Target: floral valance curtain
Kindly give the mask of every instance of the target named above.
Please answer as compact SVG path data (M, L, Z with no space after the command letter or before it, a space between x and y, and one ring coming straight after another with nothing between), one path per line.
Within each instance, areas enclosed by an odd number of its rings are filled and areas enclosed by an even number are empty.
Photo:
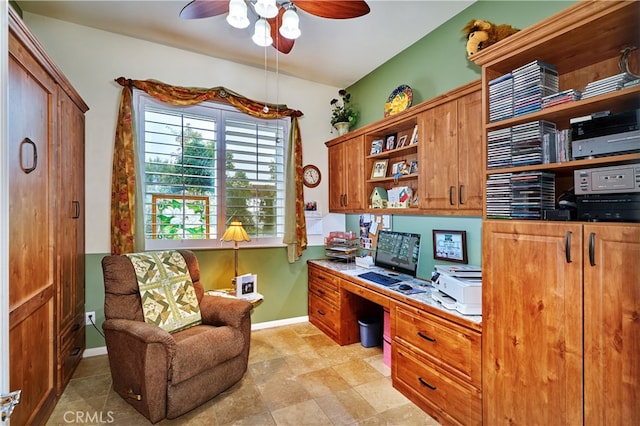
M136 176L135 172L136 154L134 139L135 131L132 100L132 89L136 88L145 92L159 101L178 106L192 105L209 100L228 103L234 106L239 110L254 117L265 119L291 118L291 128L288 148L285 212L285 231L284 242L288 247L289 262L297 260L307 246L307 241L302 182L302 144L298 120L303 115L301 111L291 109L284 105L267 104L251 100L223 87L207 88L190 88L173 86L154 80L132 80L121 77L115 80L123 87L116 130L113 163L111 207L111 254L123 254L137 251L134 236L136 225L135 205L136 201Z

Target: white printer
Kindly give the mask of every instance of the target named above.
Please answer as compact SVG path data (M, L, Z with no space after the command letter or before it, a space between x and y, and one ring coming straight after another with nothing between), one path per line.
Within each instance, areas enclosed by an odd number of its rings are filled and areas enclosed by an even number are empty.
M432 298L441 303L445 308L454 309L465 315L482 315L482 290L481 267L470 265L451 266L453 265L435 265L436 272L434 275L433 284L438 291L432 292Z

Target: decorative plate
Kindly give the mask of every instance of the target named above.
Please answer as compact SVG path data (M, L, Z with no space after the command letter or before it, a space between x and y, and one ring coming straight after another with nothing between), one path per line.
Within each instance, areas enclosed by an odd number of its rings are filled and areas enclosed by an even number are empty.
M392 92L387 101L385 105L385 111L384 116L387 117L396 114L405 110L412 105L412 91L410 87L406 85L400 85Z

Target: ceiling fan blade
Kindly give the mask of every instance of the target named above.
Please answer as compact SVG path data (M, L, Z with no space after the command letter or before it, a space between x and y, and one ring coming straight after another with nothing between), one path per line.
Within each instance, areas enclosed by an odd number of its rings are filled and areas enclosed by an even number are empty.
M292 0L293 4L298 8L313 15L325 18L340 19L346 19L359 17L365 15L370 12L370 8L365 1L357 0L336 1L332 0L309 1L303 0Z
M228 13L229 9L229 0L193 0L182 9L179 16L184 19L195 19L206 18Z
M287 54L292 50L295 40L289 39L285 37L280 34L279 30L282 20L282 16L285 12L284 8L280 8L279 12L277 16L268 20L271 30L271 36L273 40L272 46L282 53Z

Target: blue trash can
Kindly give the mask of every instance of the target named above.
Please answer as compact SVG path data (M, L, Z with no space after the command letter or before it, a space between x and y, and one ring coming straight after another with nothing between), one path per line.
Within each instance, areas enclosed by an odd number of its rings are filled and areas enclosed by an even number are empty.
M371 347L380 346L382 325L382 321L377 318L363 318L358 320L360 331L360 337L361 343L363 347Z

